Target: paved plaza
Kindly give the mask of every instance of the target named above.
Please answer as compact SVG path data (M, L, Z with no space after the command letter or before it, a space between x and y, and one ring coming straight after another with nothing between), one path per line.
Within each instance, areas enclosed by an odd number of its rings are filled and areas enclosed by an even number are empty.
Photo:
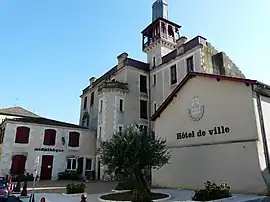
M61 195L66 192L65 188L67 184L72 183L78 183L80 182L64 181L39 181L36 186L35 197L35 202L39 202L42 197L45 197L47 202L76 202L76 201L80 202L80 195L72 196ZM110 193L112 189L114 189L117 183L115 182L104 182L97 181L93 182L85 183L86 184L87 202L98 202L98 197L106 193ZM195 192L189 190L171 189L153 189L152 191L170 194L171 198L166 201L170 202L175 201L179 202L186 201L190 201ZM233 197L225 200L223 198L222 202L243 202L247 201L254 202L264 202L269 201L265 197L252 195L234 195ZM30 194L32 189L31 182L28 185L28 193ZM27 198L22 201L28 202L30 198Z
M35 201L39 202L42 197L46 197L46 202L80 202L80 196L64 196L60 194L52 193L39 193L35 195ZM170 195L173 197L169 200L166 201L170 202L191 201L191 197L193 196L193 191L184 190L166 189L154 189L153 191L154 191L171 194ZM265 197L249 195L238 195L236 196L235 196L230 199L222 200L222 202L248 202L246 201L255 202L263 202L270 201L265 199ZM98 197L103 194L88 194L87 197L87 201L90 202L98 202ZM22 201L28 202L29 198Z

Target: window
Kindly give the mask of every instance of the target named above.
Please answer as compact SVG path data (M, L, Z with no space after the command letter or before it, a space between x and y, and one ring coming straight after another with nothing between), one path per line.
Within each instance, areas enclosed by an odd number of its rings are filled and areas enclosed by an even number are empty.
M157 108L157 104L155 102L153 106L154 114L156 112Z
M76 170L77 168L77 159L75 158L68 158L67 161L67 170Z
M168 35L172 37L174 37L174 34L173 27L169 25L168 28Z
M101 100L100 103L100 112L102 112L103 108L103 100Z
M89 115L87 111L85 111L82 118L82 125L86 127L89 126Z
M26 158L26 156L22 155L14 155L12 158L10 173L13 174L23 174L25 170Z
M83 109L86 109L87 107L87 97L88 96L84 97L84 100Z
M15 143L26 144L30 143L29 142L29 138L30 128L26 127L22 127L24 126L20 127L17 127L16 134Z
M92 170L92 159L86 158L85 170L88 171Z
M140 118L145 119L147 119L147 101L143 100L140 100Z
M157 66L156 65L156 59L157 58L153 57L153 67Z
M80 134L77 132L70 132L69 135L69 141L68 146L71 147L79 147L79 142Z
M121 134L122 134L123 126L118 126L118 133Z
M166 30L165 23L162 23L161 26L163 34L164 33L166 33Z
M140 125L139 129L141 130L139 131L146 135L147 133L147 129L148 127L144 125Z
M122 113L124 110L124 105L123 104L124 100L122 99L120 99L119 103L120 101L119 105L119 109Z
M43 144L46 145L51 145L51 146L55 145L56 137L56 130L52 129L46 129L44 133L44 139Z
M99 127L99 138L101 141L102 133L102 127Z
M156 85L156 81L157 83L156 78L156 74L154 74L152 78L153 85Z
M140 92L145 93L147 93L147 76L141 75L140 76Z
M91 107L94 103L94 92L92 92L91 95L90 105Z
M177 82L177 78L176 65L172 65L174 66L171 66L171 85L178 83Z
M194 65L193 60L193 56L192 56L186 59L188 60L186 60L187 66L187 73L192 72L194 72Z

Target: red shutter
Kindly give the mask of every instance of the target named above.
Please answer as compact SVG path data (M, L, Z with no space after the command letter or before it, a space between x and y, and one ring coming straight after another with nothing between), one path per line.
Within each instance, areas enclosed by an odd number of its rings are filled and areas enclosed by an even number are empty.
M56 130L52 129L46 129L44 133L44 140L43 144L46 145L55 145L56 135Z
M20 174L24 173L25 170L26 156L22 155L16 155L12 157L11 170L11 174Z
M27 144L29 142L29 138L30 128L22 126L23 127L17 127L16 134L15 143Z
M70 132L69 135L69 142L68 146L71 147L79 147L79 142L80 134L77 132Z

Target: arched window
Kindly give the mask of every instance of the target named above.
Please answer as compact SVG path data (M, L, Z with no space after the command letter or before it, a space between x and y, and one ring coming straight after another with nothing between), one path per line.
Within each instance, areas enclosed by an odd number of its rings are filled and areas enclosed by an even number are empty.
M24 155L14 155L12 158L11 167L11 171L10 169L11 174L23 174L25 170L26 158L26 156Z
M168 35L172 37L174 37L174 32L172 26L169 25L168 28Z
M76 132L70 132L69 135L69 141L68 146L71 147L79 147L79 145L80 133Z
M16 135L15 142L16 143L26 144L29 143L29 137L30 129L29 127L19 126L21 127L17 127L16 131Z
M56 139L56 130L52 129L46 129L44 133L44 140L43 144L46 145L51 145L51 146L55 145Z
M163 33L166 33L166 30L165 23L162 22L161 25L161 29Z

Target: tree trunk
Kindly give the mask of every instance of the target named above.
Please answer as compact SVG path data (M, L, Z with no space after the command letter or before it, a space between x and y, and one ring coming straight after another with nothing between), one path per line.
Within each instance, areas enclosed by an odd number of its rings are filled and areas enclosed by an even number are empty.
M140 169L139 169L134 172L134 173L136 180L138 184L138 189L143 192L149 193L150 195L150 189L148 187L144 177L143 174Z

